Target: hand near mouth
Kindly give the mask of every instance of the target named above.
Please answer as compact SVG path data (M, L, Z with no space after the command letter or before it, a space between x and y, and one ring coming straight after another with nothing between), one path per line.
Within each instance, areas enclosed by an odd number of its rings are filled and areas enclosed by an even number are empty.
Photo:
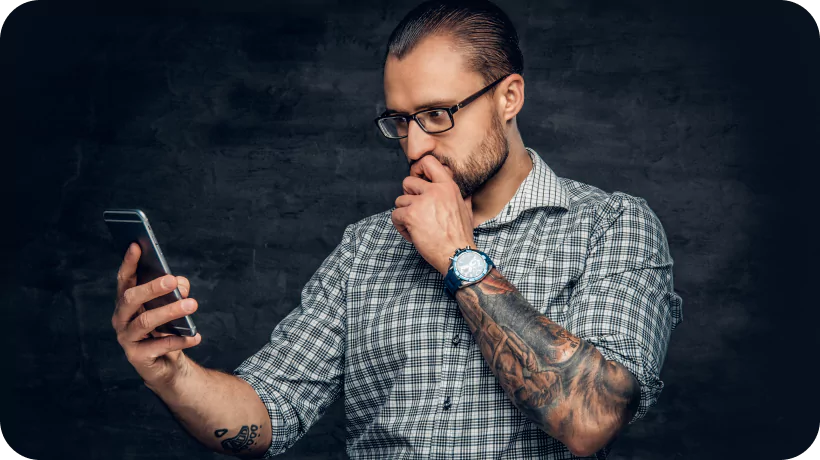
M475 248L473 237L473 219L471 197L462 198L460 189L453 179L453 174L450 168L442 165L433 155L427 155L413 164L410 169L410 175L404 179L402 184L404 193L396 199L392 219L394 226L405 239L413 244L426 261L444 275L450 267L450 258L457 249L467 246Z

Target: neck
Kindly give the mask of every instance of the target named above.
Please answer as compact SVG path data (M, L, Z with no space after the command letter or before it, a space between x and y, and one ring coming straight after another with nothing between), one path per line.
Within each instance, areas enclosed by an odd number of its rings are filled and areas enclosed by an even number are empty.
M526 178L533 166L531 159L524 145L518 130L514 129L508 138L509 146L509 155L497 174L489 180L478 190L472 195L473 215L473 226L475 227L497 215L510 201L520 185Z

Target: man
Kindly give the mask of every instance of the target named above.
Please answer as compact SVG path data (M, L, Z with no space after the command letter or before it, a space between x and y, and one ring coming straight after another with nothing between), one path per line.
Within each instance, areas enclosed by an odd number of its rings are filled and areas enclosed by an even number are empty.
M673 291L672 260L661 223L644 200L621 192L606 193L590 185L556 176L534 151L525 147L515 121L524 101L523 62L515 30L506 15L490 2L431 2L422 4L406 16L390 37L383 71L387 110L375 121L382 134L398 141L411 167L394 208L347 226L341 241L303 288L300 305L277 325L266 344L230 375L201 367L180 352L200 339L172 337L140 340L158 324L187 313L176 304L139 314L140 304L179 285L186 296L190 285L183 276L133 287L136 255L128 254L120 271L120 298L113 322L131 363L192 434L212 449L249 457L281 453L299 439L344 389L348 455L360 458L605 458L621 429L645 415L664 387L659 378L671 331L681 320L682 299Z

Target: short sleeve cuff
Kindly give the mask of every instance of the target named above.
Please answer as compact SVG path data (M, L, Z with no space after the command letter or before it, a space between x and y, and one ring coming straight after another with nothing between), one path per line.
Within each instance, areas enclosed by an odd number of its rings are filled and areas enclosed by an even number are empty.
M276 391L270 391L265 384L252 374L244 374L238 369L233 371L233 375L249 383L261 400L267 409L271 422L272 433L271 434L272 442L262 458L269 458L282 453L289 447L289 443L285 441L291 438L286 431L286 426L298 426L298 422L296 414ZM283 418L288 421L288 423L283 423ZM282 409L286 409L283 414Z

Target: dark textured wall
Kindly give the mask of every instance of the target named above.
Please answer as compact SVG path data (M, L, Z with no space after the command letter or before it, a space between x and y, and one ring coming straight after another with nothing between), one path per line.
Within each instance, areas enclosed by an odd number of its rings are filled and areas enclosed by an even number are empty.
M398 146L380 137L371 121L382 109L381 55L389 32L412 4L317 1L176 3L172 10L59 8L42 0L22 5L2 29L4 142L11 227L17 236L4 242L4 348L12 359L3 380L2 431L17 452L38 459L216 458L186 433L128 363L110 327L121 248L114 248L100 213L108 207L142 208L149 216L173 271L191 280L203 342L186 353L204 366L229 371L261 347L278 321L296 306L303 284L340 239L345 225L392 206L408 167ZM675 287L684 299L684 321L673 335L662 377L666 385L659 402L643 421L626 429L611 457L617 459L787 458L801 453L818 432L818 397L807 390L816 383L817 300L804 299L812 286L816 226L811 225L814 173L807 161L818 153L818 38L817 26L803 9L786 1L708 5L691 2L598 2L559 0L501 2L518 27L525 56L526 103L518 121L526 145L535 148L558 175L645 198L666 227L675 264ZM344 414L338 402L284 458L344 458Z

